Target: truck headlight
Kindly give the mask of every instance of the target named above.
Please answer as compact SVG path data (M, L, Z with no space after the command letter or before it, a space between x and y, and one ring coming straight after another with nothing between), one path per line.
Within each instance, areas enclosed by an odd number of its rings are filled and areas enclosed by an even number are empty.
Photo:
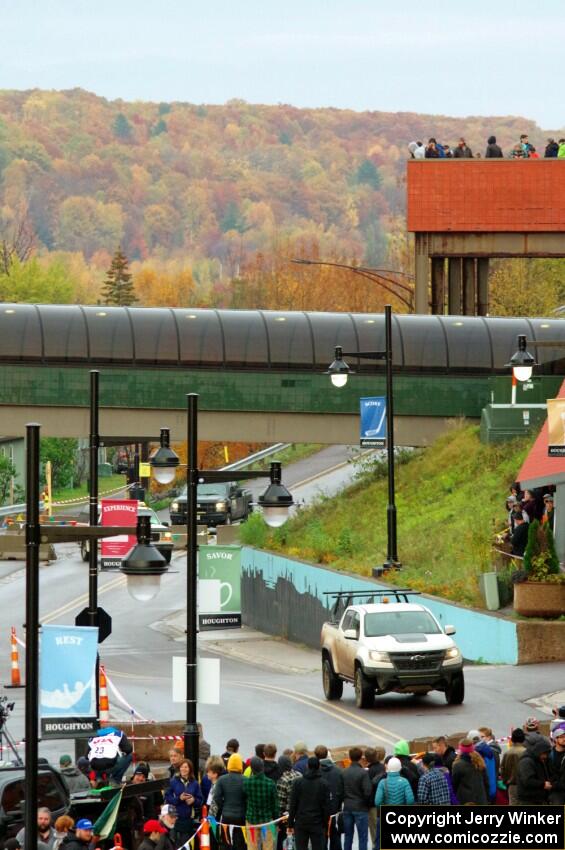
M216 503L215 508L218 511L222 511L226 509L226 502L224 501L220 501Z
M390 658L388 652L380 651L369 651L369 657L372 661L381 662L390 662Z
M174 512L178 512L179 508L179 503L177 502L173 502L171 505L171 510Z
M455 646L450 648L446 651L445 656L444 662L455 661L455 660L459 661L461 658L461 654L458 648Z

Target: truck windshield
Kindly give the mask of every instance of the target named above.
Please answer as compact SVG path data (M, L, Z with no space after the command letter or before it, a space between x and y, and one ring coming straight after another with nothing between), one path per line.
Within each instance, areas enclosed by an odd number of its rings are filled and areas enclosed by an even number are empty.
M364 621L365 637L379 637L389 635L424 634L439 634L441 630L430 614L424 611L386 611L388 612L366 614Z
M202 484L198 485L197 492L198 497L207 496L213 496L217 498L225 498L226 494L226 489L225 485L219 484Z

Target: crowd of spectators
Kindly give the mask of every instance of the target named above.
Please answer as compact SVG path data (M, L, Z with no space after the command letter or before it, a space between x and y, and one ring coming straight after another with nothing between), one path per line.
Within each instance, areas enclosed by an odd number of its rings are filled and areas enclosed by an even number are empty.
M414 141L409 143L408 147L411 159L434 159L438 158L459 159L483 158L483 156L479 151L474 154L464 138L460 138L456 146L439 142L432 136L425 145L422 141ZM528 134L523 134L507 155L511 159L540 159L540 155L529 141ZM561 138L558 142L552 138L548 138L544 153L544 159L565 159L565 138ZM498 143L495 136L491 135L487 141L484 158L492 158L499 159L506 157Z
M502 539L506 539L510 547L510 554L517 557L523 557L528 540L528 529L529 523L536 519L543 524L548 523L550 528L554 532L554 498L553 488L538 488L522 491L518 482L514 482L510 488L510 493L506 499L506 528L501 536Z
M134 807L126 814L134 824L129 850L174 850L185 848L206 821L210 828L211 850L324 850L351 850L356 832L359 850L379 850L379 806L384 805L565 805L565 706L554 709L548 737L541 734L539 720L530 716L522 726L513 729L508 739L496 740L490 727L473 728L453 747L443 734L433 739L429 752L411 752L409 742L400 739L388 755L382 746L351 747L344 762L336 764L327 746L321 743L311 752L302 740L278 756L276 744L257 744L251 758L240 755L238 739L230 738L222 755L210 755L198 773L182 751L182 741L170 751L169 778L165 791L148 790L128 799ZM38 838L40 850L90 850L97 846L93 822L83 818L76 822L66 814L52 824L49 809L38 810ZM136 766L129 782L141 785L154 778L149 765L144 761ZM75 770L87 777L89 768L72 768L66 755L60 759L64 774L76 779ZM4 845L9 850L25 850L25 830Z

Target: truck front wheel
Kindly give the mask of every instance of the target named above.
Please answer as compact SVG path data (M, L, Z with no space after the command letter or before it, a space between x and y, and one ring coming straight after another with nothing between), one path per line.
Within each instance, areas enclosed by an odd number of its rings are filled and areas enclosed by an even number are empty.
M462 672L453 676L450 683L447 687L445 693L446 702L450 705L459 705L463 703L464 699L464 677Z
M375 690L373 685L370 680L366 677L361 667L357 667L355 671L354 685L355 691L355 702L357 707L361 709L372 708L374 704L374 700Z
M326 657L323 661L322 668L323 688L325 697L327 701L338 700L342 697L343 691L343 681L337 677L333 670L330 660Z

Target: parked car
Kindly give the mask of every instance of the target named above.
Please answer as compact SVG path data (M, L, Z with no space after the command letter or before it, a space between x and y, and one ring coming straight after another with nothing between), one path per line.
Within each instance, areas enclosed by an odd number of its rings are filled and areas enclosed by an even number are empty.
M242 488L238 482L202 484L197 487L197 515L198 523L213 527L222 524L228 524L237 520L246 520L253 510L251 491ZM172 525L186 525L187 519L187 497L185 488L180 496L173 501L170 507L170 517Z
M149 516L151 524L151 539L153 544L165 559L168 564L170 563L174 546L171 532L167 523L162 521L155 512L155 511L143 503L139 503L138 508L138 516ZM89 558L89 541L82 541L80 545L81 554L83 561L87 562ZM80 514L79 521L84 521L84 515ZM88 515L85 521L88 522Z
M1 767L0 772L0 849L7 839L15 836L24 827L24 806L25 796L24 785L25 771L23 767ZM40 765L38 776L38 805L50 808L54 820L69 810L70 798L69 791L64 779L57 770L46 762Z

